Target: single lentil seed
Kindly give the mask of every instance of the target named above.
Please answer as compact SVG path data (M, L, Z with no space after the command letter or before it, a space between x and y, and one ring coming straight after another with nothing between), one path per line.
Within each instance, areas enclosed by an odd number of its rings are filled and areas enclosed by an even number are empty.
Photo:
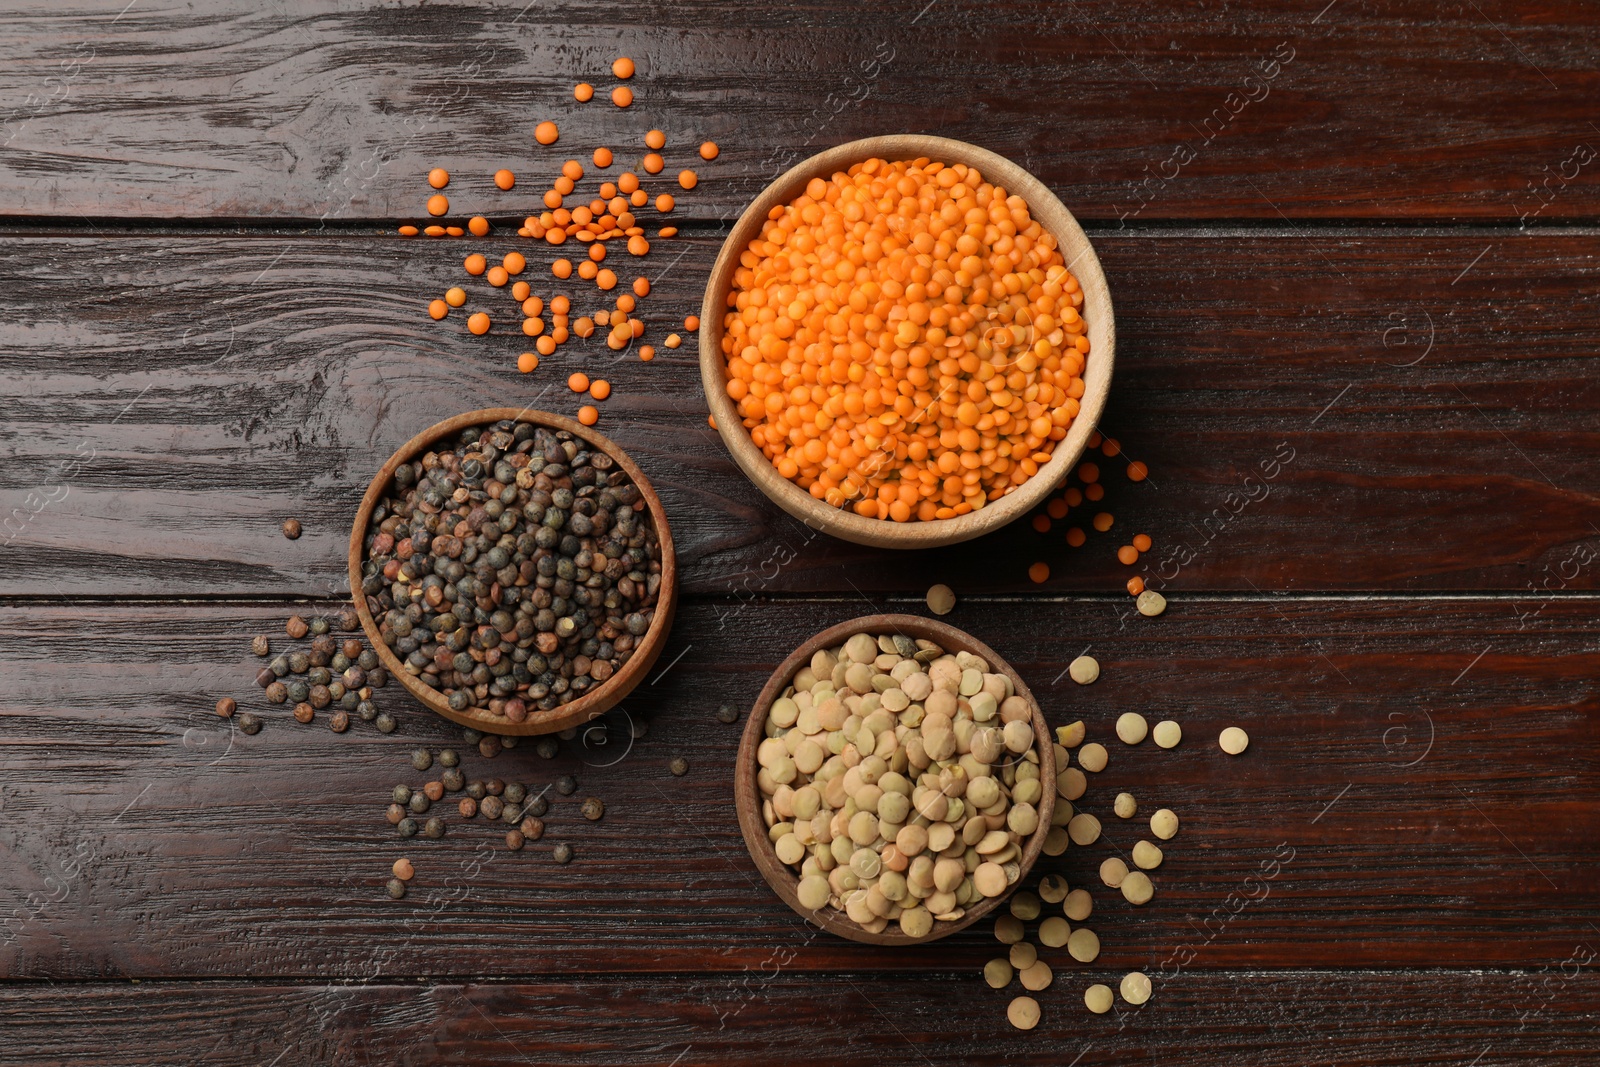
M1121 883L1119 887L1125 899L1130 903L1136 905L1142 905L1148 902L1153 896L1153 888L1150 878L1142 871L1135 870L1128 873Z
M1041 900L1036 894L1026 891L1021 891L1013 895L1009 903L1009 909L1012 915L1025 921L1030 921L1037 918L1041 910Z
M1116 797L1114 803L1114 813L1119 817L1125 819L1131 818L1137 813L1137 804L1136 799L1131 793L1121 792Z
M1037 950L1035 946L1025 941L1020 941L1011 945L1007 958L1014 968L1021 970L1031 966L1037 959Z
M1085 990L1084 1001L1087 1009L1096 1014L1103 1014L1109 1011L1114 1005L1114 995L1111 989L1106 985L1097 983L1090 986Z
M990 987L996 989L1003 989L1010 983L1014 975L1014 969L1008 959L1000 958L995 958L986 963L983 970L985 980Z
M1235 727L1230 727L1223 730L1219 736L1219 745L1224 752L1231 755L1238 755L1244 752L1249 744L1248 734L1242 729Z
M1100 943L1097 935L1089 929L1080 927L1074 930L1068 940L1067 947L1069 955L1079 962L1088 963L1097 958L1100 948Z
M938 615L944 615L950 612L955 604L955 595L949 586L941 583L933 586L927 592L926 599L929 610Z
M1086 813L1080 813L1073 816L1068 825L1068 832L1074 843L1083 846L1091 844L1100 837L1101 825L1096 816Z
M1020 970L1018 976L1023 987L1031 991L1041 991L1049 987L1053 980L1053 972L1049 965L1043 960L1036 960L1031 965Z
M1078 889L1070 892L1063 905L1063 912L1068 919L1074 922L1080 922L1088 918L1092 911L1092 897L1086 890Z
M330 716L329 723L329 727L332 732L338 733L342 733L348 730L350 723L349 712L342 708L337 710Z
M507 848L512 851L519 851L523 849L526 839L525 835L519 829L513 829L506 832L505 839Z
M299 538L302 532L301 523L296 518L288 518L282 524L281 529L283 534L287 539L294 540Z
M1085 770L1094 773L1102 772L1108 764L1108 753L1104 746L1096 742L1092 742L1079 747L1077 756L1079 765Z
M1058 874L1050 874L1041 879L1038 889L1038 895L1044 902L1053 904L1062 902L1068 894L1069 888L1065 878Z
M1005 944L1014 944L1020 941L1024 935L1024 926L1022 920L1008 914L997 917L994 926L994 932L996 939Z
M1115 857L1110 857L1101 862L1099 873L1103 884L1111 888L1117 888L1122 884L1129 872L1127 865L1122 859Z
M429 782L425 783L421 791L431 802L437 802L443 799L445 788L443 782L439 780L434 780Z
M400 784L394 787L392 791L392 799L394 804L399 805L404 805L409 801L412 791L408 785Z
M1096 681L1099 676L1100 670L1098 662L1092 657L1084 655L1076 658L1069 665L1069 674L1073 681L1081 685L1087 685Z
M411 759L411 763L414 768L419 771L426 771L433 765L433 757L427 748L419 748L412 753Z
M554 861L560 864L567 864L573 857L573 851L570 845L564 843L560 843L555 846L552 852L552 857Z
M1135 971L1128 974L1123 978L1120 984L1120 992L1122 997L1127 1003L1135 1005L1142 1005L1150 999L1152 988L1149 978L1142 972Z
M1034 998L1026 996L1019 996L1011 1001L1007 1010L1007 1018L1014 1027L1021 1030L1030 1030L1036 1027L1040 1019L1041 1014L1039 1004Z
M419 828L415 819L408 817L403 817L397 825L397 831L402 838L407 838L414 837L417 833Z
M1152 738L1157 746L1164 749L1171 749L1181 742L1182 732L1180 724L1172 720L1164 720L1157 723L1152 732Z
M309 631L309 625L300 615L291 615L285 624L285 630L289 637L297 640L306 636Z
M452 749L444 749L439 752L438 757L438 761L443 767L452 768L459 766L459 756L457 752Z
M259 732L262 724L260 719L252 713L244 712L237 717L238 728L247 735L253 735Z
M1042 944L1048 947L1057 948L1065 946L1070 935L1071 929L1067 919L1059 916L1052 916L1044 920L1040 925L1038 936Z
M394 732L397 726L396 720L387 712L379 712L376 716L376 725L379 731L386 734Z
M397 876L388 880L387 885L387 892L390 897L397 900L405 897L407 890L406 883Z
M263 635L257 635L252 640L251 647L252 653L259 657L264 657L270 654L270 642L267 636Z
M1169 809L1163 808L1158 810L1151 816L1150 825L1151 831L1159 840L1169 840L1177 834L1179 827L1179 820L1175 813Z
M428 819L425 824L423 830L424 836L433 839L437 839L441 838L445 835L446 825L443 819L436 816Z
M1142 742L1148 734L1148 724L1142 715L1134 712L1128 712L1123 714L1118 718L1115 729L1120 740L1129 745L1136 745Z
M1147 870L1154 869L1162 863L1164 857L1162 850L1151 842L1140 840L1132 847L1131 854L1133 861L1139 868Z
M1138 594L1136 601L1136 608L1143 615L1147 617L1159 616L1165 611L1167 603L1166 598L1160 593L1153 590L1146 589Z
M404 882L410 880L415 874L413 863L407 858L403 857L394 862L392 868L392 872L394 876Z
M314 717L314 709L311 704L303 702L296 705L293 711L293 716L298 723L305 724L310 723Z
M681 777L687 774L689 767L688 761L682 757L677 757L672 759L669 765L670 774Z
M733 724L739 721L739 711L733 706L729 704L724 704L719 707L716 717L719 721L725 724Z
M216 702L215 708L216 714L220 717L227 718L232 717L237 708L237 703L235 699L231 697L223 697Z
M555 788L558 793L564 796L569 796L576 791L578 783L574 777L568 775L558 778L555 784Z
M598 797L589 797L581 805L581 812L585 818L594 821L600 820L604 814L604 803Z

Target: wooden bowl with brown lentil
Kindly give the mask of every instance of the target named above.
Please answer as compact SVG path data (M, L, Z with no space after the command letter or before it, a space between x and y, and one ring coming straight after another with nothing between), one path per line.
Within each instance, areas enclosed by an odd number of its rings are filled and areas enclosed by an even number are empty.
M759 695L742 735L734 782L737 815L748 850L768 884L796 913L833 934L868 944L901 945L937 940L979 921L1024 881L1043 849L1055 812L1055 753L1044 717L1022 678L997 653L970 635L943 622L910 615L871 615L835 625L806 641L780 664ZM874 732L874 753L861 756L862 732Z
M976 538L1024 516L1041 504L1080 459L1101 415L1112 378L1116 326L1107 281L1086 233L1046 185L1007 158L958 140L905 133L858 140L818 153L774 180L737 220L711 271L700 316L700 370L714 425L740 468L780 507L808 524L848 541L886 548L927 548Z
M531 409L495 408L461 414L420 432L392 455L367 488L353 525L347 562L356 610L382 665L427 707L462 725L501 736L554 733L593 719L621 701L647 673L665 645L676 607L675 554L665 511L643 472L612 440L569 418ZM464 597L472 599L471 617L460 614Z

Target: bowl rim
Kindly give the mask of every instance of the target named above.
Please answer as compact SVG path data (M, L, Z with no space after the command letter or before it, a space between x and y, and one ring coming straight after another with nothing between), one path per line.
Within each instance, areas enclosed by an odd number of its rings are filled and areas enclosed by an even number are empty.
M1115 319L1108 283L1092 243L1073 215L1046 185L1021 166L988 149L959 140L923 134L895 134L860 139L831 148L805 159L768 184L741 214L723 244L709 276L700 314L699 346L702 384L718 433L737 464L767 497L798 519L841 539L875 547L908 548L936 547L975 538L1013 522L1041 503L1081 458L1103 412L1112 379L1115 359ZM732 400L726 395L726 363L721 351L722 317L739 255L759 231L770 209L793 199L812 177L826 177L873 156L894 160L926 158L976 167L989 180L1026 199L1031 215L1055 237L1086 297L1083 311L1092 345L1084 375L1085 393L1066 437L1057 444L1048 462L1015 490L978 510L955 518L901 523L865 517L827 504L782 476L750 438Z
M969 926L986 916L1023 884L1042 851L1052 820L1056 797L1053 739L1038 701L1013 666L988 645L968 633L943 621L905 614L873 614L841 622L812 635L787 656L771 674L752 707L741 736L734 772L735 806L741 832L752 860L770 887L797 915L829 932L856 942L878 945L920 945L943 938ZM869 932L829 905L814 911L803 906L797 897L798 874L778 859L761 816L761 796L756 781L757 754L771 705L796 672L817 650L835 645L860 632L893 632L935 641L948 652L967 651L984 657L996 673L1004 673L1032 706L1032 724L1040 756L1040 778L1044 787L1039 807L1039 825L1022 850L1019 879L999 896L984 899L955 921L936 920L929 935L911 939L892 924L879 933Z
M675 550L665 510L647 477L627 453L608 437L565 416L530 408L498 407L466 412L430 425L395 450L369 483L352 523L347 559L352 601L366 635L382 665L413 696L435 712L459 724L499 735L524 736L551 733L590 721L616 705L631 692L659 657L673 622L677 599L677 574ZM565 430L610 456L630 477L645 499L661 548L661 582L652 623L629 661L615 674L589 693L549 711L533 711L523 723L512 723L500 717L453 711L442 694L406 672L400 660L385 642L361 592L365 534L378 501L387 490L398 466L469 426L490 424L506 419L533 423L554 430Z

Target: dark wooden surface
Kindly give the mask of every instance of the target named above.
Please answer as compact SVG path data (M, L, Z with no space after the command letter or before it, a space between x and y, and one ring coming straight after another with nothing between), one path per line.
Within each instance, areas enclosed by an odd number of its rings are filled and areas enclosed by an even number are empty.
M1600 1057L1600 892L1597 888L1600 546L1600 160L1595 98L1596 8L1577 2L952 3L765 5L255 5L15 4L0 21L0 279L0 518L0 929L0 1063L778 1063L805 1053L832 1063L1588 1064ZM400 240L391 227L421 210L427 166L449 166L456 209L520 218L561 160L605 143L622 152L656 125L669 133L669 168L707 136L724 149L678 209L686 230L643 261L657 288L640 309L655 343L694 309L728 219L793 155L869 134L914 130L963 137L1012 156L1046 180L1090 229L1118 306L1118 371L1104 427L1152 471L1143 484L1101 459L1107 496L1041 535L1024 523L965 547L891 555L812 535L745 483L706 424L692 342L647 364L574 343L523 377L508 299L485 339L423 315L471 250L530 250L505 231L481 242ZM539 788L573 773L579 792L554 799L546 839L513 855L488 823L454 817L443 841L397 841L381 810L416 746L460 745L458 731L390 686L377 698L401 728L299 726L253 688L249 636L341 602L346 528L370 474L410 434L457 411L505 402L575 409L564 375L578 368L616 383L600 423L650 474L674 520L686 596L660 671L598 729L544 761L527 744L466 768ZM954 622L1007 655L1057 725L1081 718L1103 739L1124 710L1185 724L1178 750L1120 746L1082 806L1106 819L1106 840L1042 863L1093 889L1098 861L1138 839L1108 808L1122 788L1183 817L1146 908L1095 892L1102 958L1085 967L1056 951L1040 1029L1017 1033L977 971L999 945L980 927L920 950L858 946L808 928L763 886L738 837L729 781L739 727L715 720L719 704L747 705L785 653L821 627L873 611L915 611L934 580L956 587ZM1092 1017L1081 991L1138 967L1171 976L1139 1012ZM1156 541L1141 570L1172 602L1159 620L1133 615L1113 551L1139 531ZM570 100L621 51L640 60L632 109ZM224 694L267 719L260 735L236 734L210 708ZM1118 523L1073 551L1062 532L1104 507ZM405 901L383 893L389 864L403 852L419 870ZM1245 79L1280 47L1294 51L1253 102ZM1250 752L1229 760L1214 745L1225 724L1249 729ZM1134 188L1185 142L1196 152L1175 177ZM1087 648L1104 670L1088 689L1061 674ZM557 147L535 149L531 125L548 115L563 127ZM522 181L507 195L485 179L504 164ZM600 824L575 814L589 794L608 802ZM538 246L529 277L546 279L553 253ZM1239 91L1221 132L1202 124Z

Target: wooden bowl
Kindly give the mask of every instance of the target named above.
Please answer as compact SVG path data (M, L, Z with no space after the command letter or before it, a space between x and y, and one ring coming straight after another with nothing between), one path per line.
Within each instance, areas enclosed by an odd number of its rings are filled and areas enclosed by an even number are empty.
M1022 517L1046 499L1079 460L1100 417L1111 385L1115 339L1114 316L1107 282L1091 244L1071 213L1043 183L1008 159L966 142L933 136L903 134L867 138L826 150L799 164L771 183L745 210L726 239L710 275L700 315L699 345L703 387L718 431L740 468L775 503L806 524L848 541L885 548L928 548L976 538ZM1025 198L1032 217L1057 239L1065 261L1079 281L1085 298L1081 313L1087 324L1091 347L1086 363L1081 411L1038 473L1007 495L965 515L948 519L900 523L867 517L829 505L782 476L750 437L733 401L728 397L722 323L740 254L759 233L770 209L795 199L813 177L826 178L874 156L892 161L922 158L977 167L985 179Z
M992 649L965 632L940 621L911 615L881 614L861 617L830 627L807 640L781 663L760 693L744 729L736 762L734 787L737 815L747 848L767 883L795 912L825 930L851 940L874 945L911 945L936 940L969 926L993 911L1012 892L981 900L956 921L935 921L931 932L924 938L910 938L892 924L880 933L871 933L831 906L810 912L797 899L798 873L777 857L762 816L762 797L757 784L757 750L763 739L769 708L817 650L838 646L856 633L896 633L932 641L948 652L968 651L988 661L993 672L1008 676L1016 692L1033 704L1032 720L1044 792L1038 807L1039 827L1027 841L1020 856L1021 873L1015 886L1021 886L1043 848L1053 812L1055 796L1054 740L1033 695L1016 671Z
M561 415L525 408L493 408L464 413L436 424L413 437L390 457L370 483L354 520L349 545L348 566L354 604L366 635L385 669L422 703L446 718L487 733L522 736L551 733L592 720L620 702L644 678L664 647L677 604L675 554L666 514L646 476L619 446L593 429ZM610 456L642 492L661 545L661 582L652 622L630 659L610 678L581 697L549 711L530 710L526 720L515 724L480 707L459 712L450 708L443 694L405 671L400 660L386 644L361 592L365 534L377 503L388 490L397 466L416 458L441 441L455 438L464 428L489 424L506 419L533 423L552 430L564 430Z

